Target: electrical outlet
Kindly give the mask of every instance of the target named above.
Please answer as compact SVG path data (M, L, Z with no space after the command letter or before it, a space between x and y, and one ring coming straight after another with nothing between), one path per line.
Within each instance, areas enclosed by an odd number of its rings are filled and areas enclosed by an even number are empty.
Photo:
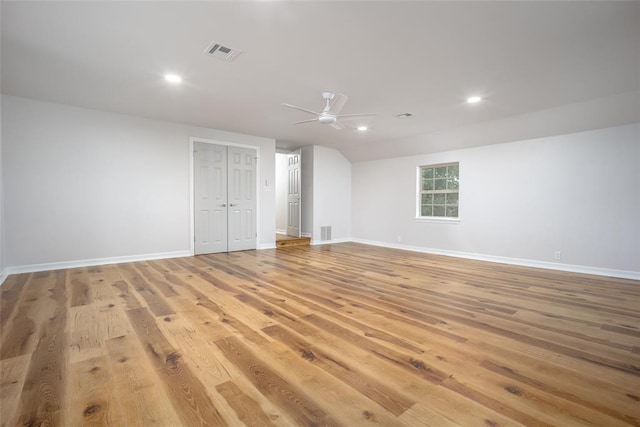
M556 260L560 260L562 256L561 251L560 252L559 250L554 252L554 259Z

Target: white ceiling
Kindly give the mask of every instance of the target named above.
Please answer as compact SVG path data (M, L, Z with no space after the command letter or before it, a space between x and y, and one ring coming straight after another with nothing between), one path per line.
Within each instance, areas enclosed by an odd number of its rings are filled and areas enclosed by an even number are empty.
M395 1L241 2L2 2L1 93L274 138L281 149L316 143L339 149L353 161L432 151L425 141L435 134L581 102L640 91L640 2L401 2ZM303 113L280 106L283 101L316 110L322 107L321 91L338 91L350 97L342 113L378 113L366 123L372 128L366 134L315 124L292 126L292 122L311 118ZM231 63L206 56L202 53L212 40L244 52ZM180 73L185 81L177 87L162 80L165 72ZM467 105L463 100L474 93L487 97L481 105ZM412 112L412 119L395 119L395 113Z

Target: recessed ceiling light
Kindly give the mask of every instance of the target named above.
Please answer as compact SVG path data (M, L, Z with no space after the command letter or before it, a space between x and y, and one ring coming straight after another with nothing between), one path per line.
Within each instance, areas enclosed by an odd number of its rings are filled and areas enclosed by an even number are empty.
M364 131L368 130L368 127L366 126L361 126L357 127L357 130L360 131Z
M483 99L479 96L472 96L468 98L467 98L466 102L471 104L480 102Z
M169 82L174 83L178 83L182 82L182 78L178 75L174 74L165 74L164 78Z

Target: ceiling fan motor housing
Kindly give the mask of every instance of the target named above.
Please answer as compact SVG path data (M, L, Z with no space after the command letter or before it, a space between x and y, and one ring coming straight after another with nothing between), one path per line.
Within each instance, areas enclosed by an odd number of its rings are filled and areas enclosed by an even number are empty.
M321 115L317 118L320 123L327 124L335 123L337 120L335 116L329 115Z

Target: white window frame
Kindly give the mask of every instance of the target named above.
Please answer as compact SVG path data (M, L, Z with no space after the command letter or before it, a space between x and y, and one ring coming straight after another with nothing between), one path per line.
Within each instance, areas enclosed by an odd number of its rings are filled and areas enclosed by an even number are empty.
M441 190L439 194L456 193L458 194L458 217L434 216L422 216L421 204L422 194L426 192L422 190L422 170L426 168L433 168L456 165L458 166L458 181L460 181L460 162L448 162L446 163L419 165L416 169L416 215L415 220L418 222L438 222L455 223L460 222L460 191L459 187L456 191ZM430 194L436 194L434 189Z

